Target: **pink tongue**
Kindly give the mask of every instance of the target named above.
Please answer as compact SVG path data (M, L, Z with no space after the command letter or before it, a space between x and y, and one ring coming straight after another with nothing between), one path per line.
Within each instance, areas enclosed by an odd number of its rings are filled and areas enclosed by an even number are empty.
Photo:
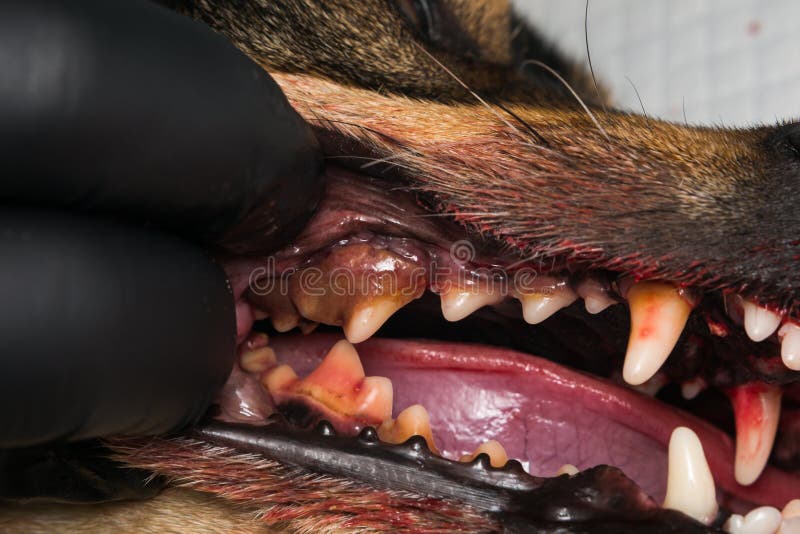
M428 341L390 340L374 338L356 346L367 375L387 376L394 384L394 414L416 402L428 409L436 442L446 457L457 458L489 439L500 440L510 456L526 463L533 474L552 477L562 464L571 463L582 469L601 464L618 466L656 500L662 500L665 492L667 461L666 448L672 430L679 425L692 428L701 439L718 488L740 500L781 507L796 496L800 478L769 466L754 485L747 487L736 484L733 474L734 450L730 437L709 423L636 392L534 356L486 346ZM279 336L269 341L280 361L291 365L301 377L313 370L340 336L318 334L310 336Z

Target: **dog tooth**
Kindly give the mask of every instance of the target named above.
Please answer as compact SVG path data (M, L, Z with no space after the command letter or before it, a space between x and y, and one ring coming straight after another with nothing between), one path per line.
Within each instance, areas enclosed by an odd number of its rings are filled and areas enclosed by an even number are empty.
M780 387L759 382L752 382L731 388L727 391L731 399L735 417L736 435L735 478L739 484L750 485L756 481L766 465L773 446L780 416L782 391Z
M303 335L309 335L318 327L320 323L312 321L305 319L301 319L299 322L298 327Z
M655 397L661 389L669 383L669 379L666 374L657 371L655 374L642 384L631 386L633 389L651 397Z
M275 314L271 315L271 319L274 329L280 333L288 332L298 326L299 322L301 318L299 314L286 313L284 314Z
M556 476L559 476L565 474L572 476L579 472L578 468L572 464L565 464L560 467L556 473Z
M274 350L270 347L264 346L259 348L242 352L240 359L240 365L243 370L252 373L257 373L266 371L276 365L276 356Z
M684 399L691 400L695 398L703 391L707 388L707 383L703 378L698 376L692 379L685 381L681 384L681 394Z
M561 309L570 305L578 299L578 295L570 288L565 279L543 276L535 281L535 288L518 290L514 291L515 297L521 301L524 321L530 324L538 324L547 319Z
M750 299L744 299L743 303L744 317L744 327L747 334L750 339L755 342L760 342L772 335L777 329L782 319L780 315L765 308L760 306Z
M785 366L792 370L800 371L800 325L793 323L787 322L778 330L778 335L781 340L781 352L782 360Z
M484 291L467 289L465 290L455 288L444 292L440 295L442 311L444 317L447 321L454 322L462 320L484 306L498 304L503 300L503 296L498 292L489 293Z
M663 506L667 508L677 510L707 525L715 519L718 511L718 505L716 499L715 483L706 459L701 442L694 431L686 427L677 427L672 433L669 444L668 457L668 475L666 495Z
M497 440L489 440L477 447L473 453L465 455L460 458L460 461L465 462L471 462L479 455L483 453L487 454L490 459L490 464L492 467L499 468L505 466L509 458L503 446Z
M252 313L254 320L259 321L265 319L269 317L269 314L265 311L261 309L256 307L252 307Z
M796 517L800 517L800 498L789 501L785 506L782 511L782 516L787 519Z
M343 326L344 333L348 341L355 344L365 341L375 334L392 315L402 307L393 297L374 298L369 304L359 306L348 318Z
M389 378L377 376L365 377L362 383L360 392L354 405L356 413L362 416L366 415L375 420L384 422L391 419L393 402L393 386Z
M794 499L785 505L781 513L783 519L778 534L800 534L800 499Z
M773 507L769 506L763 506L752 510L744 517L738 514L733 514L725 524L723 528L731 534L775 534L781 526L782 519L780 511Z
M419 404L415 404L403 410L394 420L390 419L381 424L377 431L381 440L388 443L397 444L403 443L413 436L417 435L423 437L431 451L438 454L439 452L434 440L430 423L430 418L425 408Z
M586 278L579 283L576 288L576 292L584 301L585 308L589 314L597 314L603 311L609 307L618 303L615 299L609 296L602 283L596 279L590 278Z
M286 364L282 364L272 369L262 377L262 383L268 391L273 394L283 389L298 379L298 377L292 367Z
M623 378L628 384L637 385L644 383L658 371L669 355L680 337L692 309L690 303L680 295L679 290L671 284L645 281L633 284L627 294L631 317L631 330L623 368Z

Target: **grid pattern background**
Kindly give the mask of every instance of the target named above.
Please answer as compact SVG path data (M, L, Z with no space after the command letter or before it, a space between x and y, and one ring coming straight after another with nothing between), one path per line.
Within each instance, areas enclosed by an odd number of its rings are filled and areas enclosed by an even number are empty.
M681 122L686 118L689 123L742 126L773 122L777 119L800 119L800 2L796 0L591 0L589 5L588 34L593 67L598 78L611 92L615 103L624 109L642 110L632 84L637 88L646 112L650 115ZM573 58L586 60L584 21L585 0L513 0L518 9L536 23L536 27Z

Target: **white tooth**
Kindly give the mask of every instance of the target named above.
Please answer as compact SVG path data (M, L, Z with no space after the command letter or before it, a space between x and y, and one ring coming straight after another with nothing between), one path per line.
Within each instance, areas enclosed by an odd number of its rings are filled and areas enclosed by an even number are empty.
M565 308L577 300L578 296L573 290L566 286L562 286L550 291L543 290L538 293L519 294L517 297L522 304L522 318L529 324L539 324L562 308Z
M743 303L744 317L744 327L747 334L750 339L756 342L762 341L774 333L780 324L781 320L781 316L760 306L749 299L744 299Z
M603 288L600 282L591 278L587 278L579 283L576 289L579 296L584 299L585 308L589 314L596 314L617 303L617 301L609 296Z
M794 517L790 518L784 518L782 521L781 526L777 532L777 534L800 534L800 517Z
M556 476L561 476L559 475L566 474L572 476L578 473L579 469L575 466L571 464L565 464L560 467L556 473Z
M706 389L707 384L702 377L698 377L686 381L681 384L681 393L684 399L691 400L697 397L702 391Z
M654 398L662 388L669 383L669 378L663 373L658 372L642 384L631 387L635 390Z
M734 412L736 428L736 447L734 473L736 481L742 485L750 485L756 481L767 464L774 442L780 415L782 391L780 387L759 383L751 383L734 387L729 390Z
M724 525L723 529L731 534L775 534L781 526L782 517L780 511L773 507L769 506L763 506L752 510L744 517L738 514L733 514Z
M659 282L641 282L633 285L628 292L627 297L629 304L631 319L631 330L623 368L623 378L629 385L639 385L650 379L660 368L671 352L678 340L688 319L692 306L679 293L678 289L670 284Z
M781 354L784 365L788 368L796 371L800 371L800 327L796 324L787 322L778 330L778 335L781 339Z
M384 299L376 299L367 305L364 305L359 308L351 315L343 326L344 333L348 341L353 344L361 343L369 338L401 307L392 296Z
M441 305L444 318L448 321L455 322L465 318L484 306L498 304L504 299L498 290L490 294L479 290L464 290L454 289L441 294Z
M794 518L800 518L800 499L794 499L787 503L784 507L782 511L782 515L785 519Z
M678 427L673 431L670 439L668 455L668 475L666 496L663 504L664 508L677 510L707 525L715 519L718 511L718 507L714 480L707 462L700 440L692 430L686 427Z

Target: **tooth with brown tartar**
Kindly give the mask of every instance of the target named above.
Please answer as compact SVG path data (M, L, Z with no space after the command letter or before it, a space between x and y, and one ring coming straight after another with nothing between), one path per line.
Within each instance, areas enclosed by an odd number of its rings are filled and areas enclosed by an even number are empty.
M781 354L784 365L788 368L796 371L800 371L800 326L794 323L787 322L778 330L778 335L781 340Z
M448 321L453 322L462 320L484 306L498 304L503 300L503 296L497 291L490 292L478 289L463 289L453 288L441 293L441 305L444 318Z
M579 472L578 468L572 464L565 464L560 467L556 473L556 476L559 476L565 474L572 476Z
M769 506L763 506L752 510L744 517L738 514L734 514L728 519L723 528L727 532L731 534L775 534L781 526L782 519L780 511L773 507Z
M389 419L380 425L377 430L379 438L386 443L397 444L403 443L413 436L422 436L425 440L430 450L438 455L439 451L433 437L429 416L426 410L422 405L417 404L404 409L394 420Z
M716 497L715 483L706 459L702 445L695 432L686 427L678 427L672 433L669 444L668 457L668 475L666 495L663 506L667 508L677 510L707 525L711 523L717 516L718 508Z
M490 459L490 464L492 467L499 468L505 466L508 461L508 456L503 446L497 440L490 440L480 445L473 453L461 457L460 461L465 462L469 462L475 459L479 455L483 453L487 454Z
M651 378L661 367L675 346L685 326L692 308L691 304L681 296L677 288L669 283L644 281L632 285L627 294L631 317L631 330L623 368L623 378L628 384L639 385Z
M750 485L756 481L766 465L774 443L780 415L782 391L780 387L759 382L753 382L728 389L735 416L736 436L735 478L739 484Z
M370 303L360 306L348 317L343 326L344 333L349 342L355 344L365 341L374 335L393 314L401 308L404 302L399 302L392 296L375 297Z
M578 295L571 289L566 279L542 276L535 280L534 287L517 289L514 296L522 303L523 319L529 324L538 324L547 319L561 309L570 305L578 299Z
M762 341L772 335L777 329L780 324L782 317L778 314L763 307L751 300L746 298L743 301L744 323L745 330L749 338L753 341L758 342Z

